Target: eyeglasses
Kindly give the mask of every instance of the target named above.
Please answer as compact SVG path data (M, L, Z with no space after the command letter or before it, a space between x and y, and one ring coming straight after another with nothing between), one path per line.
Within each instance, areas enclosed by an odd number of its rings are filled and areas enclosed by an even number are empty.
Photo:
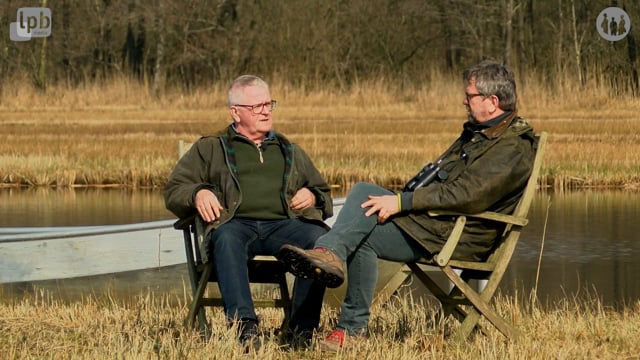
M465 92L466 100L468 104L471 100L471 99L475 97L480 96L486 97L487 96L481 93L470 94Z
M254 114L260 114L264 112L266 106L270 113L271 112L276 108L276 100L271 100L271 101L259 104L251 105L234 104L233 106L243 107L247 109L253 113Z

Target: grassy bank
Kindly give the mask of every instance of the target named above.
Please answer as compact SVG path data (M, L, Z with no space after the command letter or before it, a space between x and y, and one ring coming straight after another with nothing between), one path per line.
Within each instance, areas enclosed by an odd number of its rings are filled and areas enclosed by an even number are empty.
M210 318L213 323L213 334L210 341L203 341L196 332L186 330L181 324L187 310L184 305L185 299L175 299L147 294L126 301L113 299L106 295L101 298L90 297L78 302L62 303L44 293L14 302L0 302L0 351L5 359L48 358L91 359L111 358L124 359L228 359L245 358L268 359L323 359L332 357L314 350L306 352L289 350L278 346L273 331L282 319L278 310L264 309L260 312L265 344L258 352L247 357L242 355L236 343L233 331L226 328L224 319L220 311L215 311ZM405 295L382 307L373 307L369 338L355 341L337 358L346 359L626 359L637 359L640 355L640 303L631 304L622 311L613 311L603 307L597 299L567 299L544 307L533 305L530 300L505 297L497 298L499 312L506 315L525 335L517 341L508 341L492 328L487 336L478 335L466 342L458 343L442 335L457 325L451 320L441 323L433 322L435 306ZM335 309L326 307L322 317L322 329L318 338L325 336L333 325L336 315Z
M74 89L50 87L45 96L26 85L4 86L0 106L0 186L106 186L158 187L163 185L176 160L178 140L195 141L201 135L213 133L229 123L225 102L225 86L198 90L188 95L171 91L161 100L154 99L141 84L119 79L105 85ZM465 116L459 81L435 76L421 86L408 89L383 80L360 84L344 91L331 90L310 92L303 88L292 88L282 82L274 81L272 93L279 103L275 114L276 128L304 147L330 182L343 190L358 180L372 181L388 186L400 186L427 162L438 156L459 133ZM611 97L604 89L575 89L570 86L550 90L532 80L521 87L520 113L539 131L548 131L550 135L542 176L543 185L559 189L608 186L635 189L640 185L640 123L635 112L640 106L640 99Z

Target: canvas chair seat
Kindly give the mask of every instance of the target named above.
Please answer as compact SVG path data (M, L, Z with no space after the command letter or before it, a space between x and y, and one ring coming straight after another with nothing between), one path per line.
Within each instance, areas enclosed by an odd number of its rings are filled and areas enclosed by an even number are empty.
M413 274L439 301L442 306L440 314L444 317L451 315L462 324L453 335L460 340L466 339L474 330L486 331L479 323L480 318L484 317L503 334L510 339L518 338L521 334L512 324L498 314L491 302L500 282L504 275L515 249L522 230L528 223L527 215L535 192L543 158L547 134L543 132L537 135L538 143L532 171L522 196L512 214L508 215L491 212L485 212L477 214L463 214L448 212L429 212L430 216L447 215L458 216L453 230L441 251L430 259L423 259L410 263L393 278L384 291L385 294L392 294ZM462 234L468 218L476 218L506 223L506 228L497 240L493 250L484 261L463 261L451 259ZM443 273L451 285L445 290L436 283L435 278ZM482 280L482 286L475 290L470 284L469 280Z

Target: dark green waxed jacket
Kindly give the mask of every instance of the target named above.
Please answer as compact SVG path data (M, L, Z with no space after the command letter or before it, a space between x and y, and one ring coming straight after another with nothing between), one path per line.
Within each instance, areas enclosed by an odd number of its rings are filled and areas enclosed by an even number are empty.
M238 135L229 127L218 135L200 138L179 161L170 176L164 191L165 206L179 218L184 218L195 213L194 201L196 192L203 188L210 189L216 196L224 208L219 219L207 226L207 232L232 219L242 199L242 193L237 181L235 158L232 147L233 137ZM320 223L325 219L333 215L333 205L330 193L330 188L305 152L297 145L292 143L281 134L275 133L285 158L285 173L283 177L284 191L282 195L283 205L291 218L299 217ZM302 211L292 211L287 204L300 188L308 188L316 195L316 207L306 209Z
M431 253L435 254L439 252L452 230L455 219L451 216L431 217L426 212L430 210L445 210L466 213L476 213L484 211L492 211L502 213L511 213L519 200L532 170L537 145L532 128L521 118L513 114L498 124L488 129L477 129L470 123L466 123L462 134L442 156L440 167L449 173L445 181L436 181L414 191L410 211L394 218L392 221L415 239ZM492 247L498 233L504 229L504 225L485 220L469 219L453 258L461 260L481 260Z

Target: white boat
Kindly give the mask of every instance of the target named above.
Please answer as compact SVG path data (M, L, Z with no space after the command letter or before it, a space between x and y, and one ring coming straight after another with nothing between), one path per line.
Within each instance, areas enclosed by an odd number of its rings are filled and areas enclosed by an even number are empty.
M181 232L173 229L174 220L166 220L133 224L84 227L36 228L5 228L0 231L0 283L6 283L70 278L144 269L174 265L185 262L184 244Z
M63 227L24 227L0 228L0 283L10 283L73 278L159 268L182 264L186 262L182 231L174 230L173 225L176 220L163 220L142 223L119 225ZM327 224L332 225L344 202L344 198L334 199L334 217L327 220Z

